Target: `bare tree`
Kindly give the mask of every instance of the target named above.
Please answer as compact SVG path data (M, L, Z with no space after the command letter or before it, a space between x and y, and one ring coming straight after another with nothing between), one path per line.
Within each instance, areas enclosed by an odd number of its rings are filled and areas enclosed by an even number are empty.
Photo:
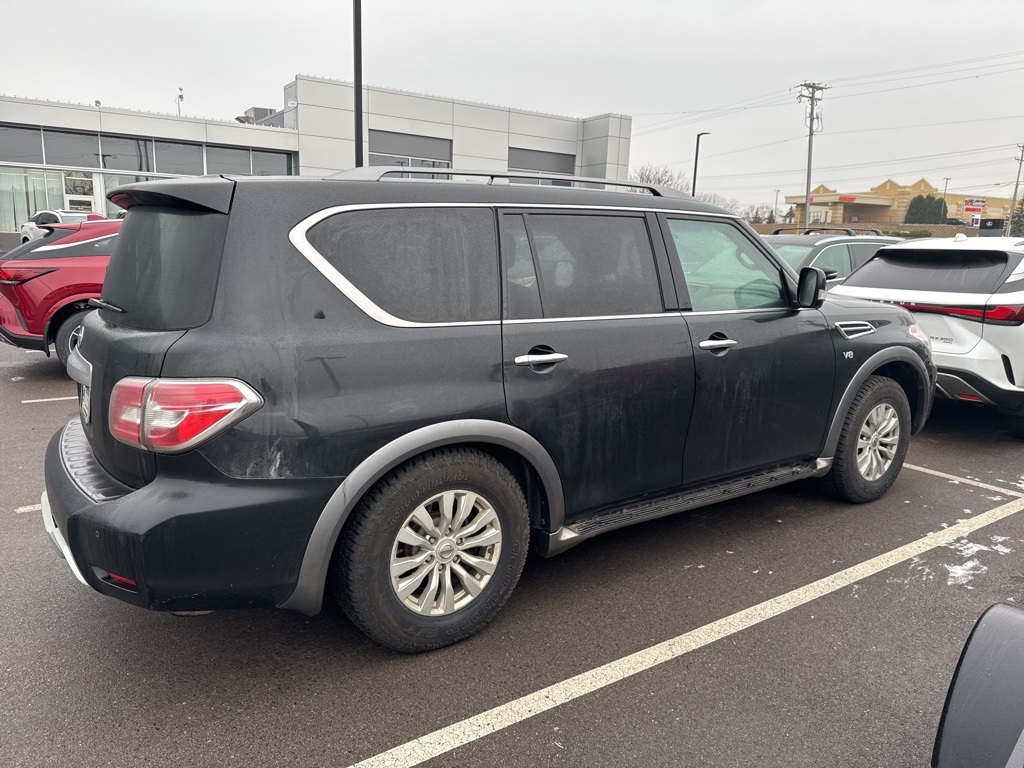
M635 181L642 184L646 184L669 187L689 193L691 186L684 173L675 171L666 166L658 166L646 163L633 170L629 177L631 181Z
M740 213L740 201L734 198L728 198L720 194L703 192L695 196L697 200L723 209L731 213L736 214Z

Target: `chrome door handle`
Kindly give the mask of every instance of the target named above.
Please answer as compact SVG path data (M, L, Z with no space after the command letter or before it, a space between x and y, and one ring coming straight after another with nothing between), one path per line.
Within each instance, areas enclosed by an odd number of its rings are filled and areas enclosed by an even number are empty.
M705 341L699 343L699 349L710 350L727 349L737 344L737 341L730 339L714 339Z
M516 366L533 366L548 365L558 363L568 359L568 355L560 353L549 353L545 354L530 354L518 356L513 359Z

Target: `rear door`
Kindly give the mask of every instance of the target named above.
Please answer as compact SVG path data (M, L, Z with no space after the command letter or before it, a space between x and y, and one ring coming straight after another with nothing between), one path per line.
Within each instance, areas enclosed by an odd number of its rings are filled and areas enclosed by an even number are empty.
M693 344L697 386L683 463L683 482L691 484L755 471L772 465L819 456L829 422L835 375L835 352L827 321L818 309L793 309L780 267L731 220L668 215L663 218L665 236L686 289L690 310L684 313Z
M555 461L564 487L567 516L678 486L694 386L693 356L685 323L676 307L663 243L652 244L651 231L658 232L655 217L641 213L528 210L501 214L504 282L503 369L509 420L539 440Z

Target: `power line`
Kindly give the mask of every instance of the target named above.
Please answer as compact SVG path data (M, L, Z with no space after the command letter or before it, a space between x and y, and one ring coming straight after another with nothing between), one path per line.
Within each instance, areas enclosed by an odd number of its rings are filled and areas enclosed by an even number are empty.
M1024 66L997 72L977 74L926 83L904 86L878 90L867 91L860 93L848 94L844 96L837 96L833 99L844 99L910 89L923 87L971 79L974 79L1024 70Z
M852 76L843 78L832 78L833 83L842 83L852 80L863 79L923 70L924 69L936 69L963 64L975 63L979 61L983 61L1002 58L1006 58L1024 55L1024 51L1016 51L1006 53L936 64L920 66L865 75Z

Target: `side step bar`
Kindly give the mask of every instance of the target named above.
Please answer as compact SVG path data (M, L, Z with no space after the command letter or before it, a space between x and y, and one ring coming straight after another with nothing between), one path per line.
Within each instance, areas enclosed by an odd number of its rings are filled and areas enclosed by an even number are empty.
M709 505L801 479L823 474L830 468L831 459L818 459L774 468L767 471L710 486L631 503L619 509L608 510L581 518L553 533L534 531L533 549L544 557L553 556L599 534L634 524Z

